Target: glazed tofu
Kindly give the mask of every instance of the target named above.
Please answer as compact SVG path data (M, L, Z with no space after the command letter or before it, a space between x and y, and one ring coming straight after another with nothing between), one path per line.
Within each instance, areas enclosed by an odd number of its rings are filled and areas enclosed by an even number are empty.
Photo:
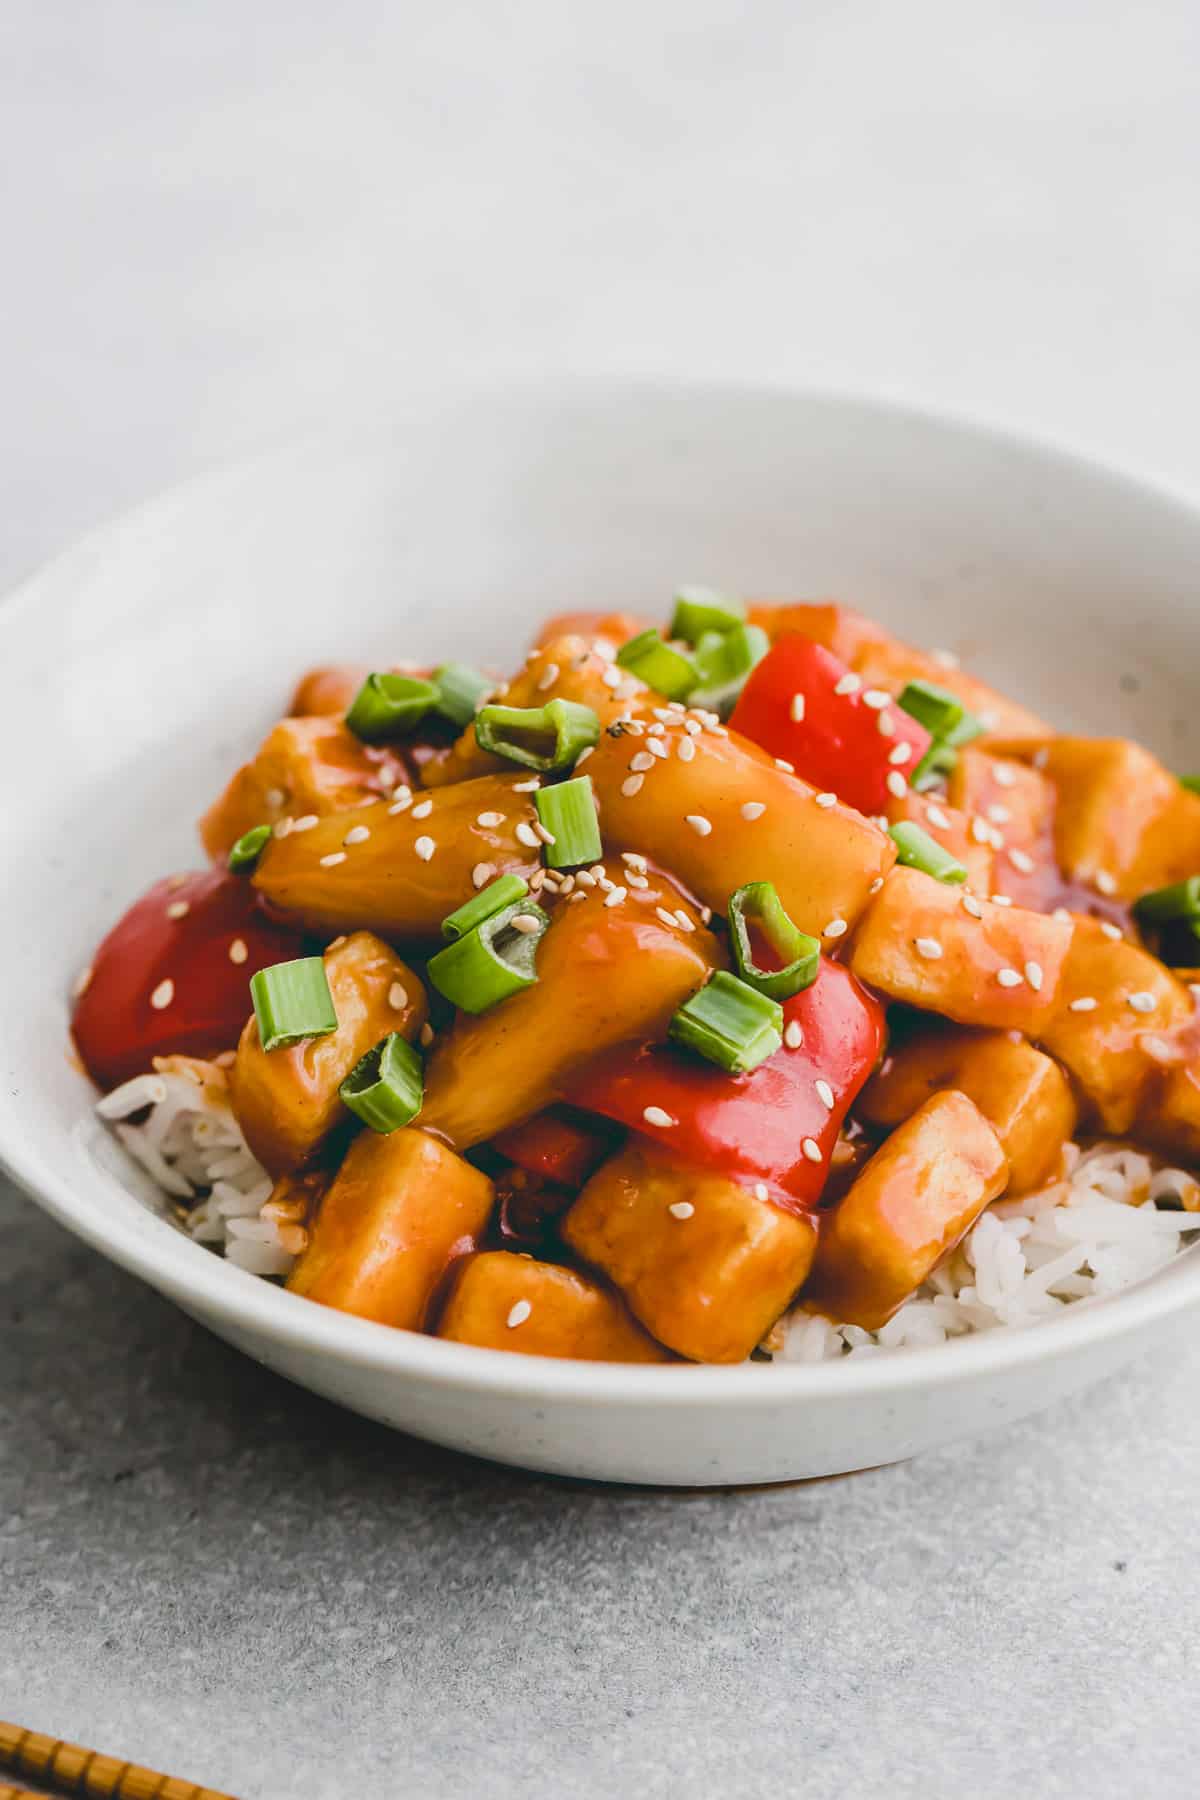
M282 819L343 813L393 788L406 777L405 763L390 750L363 745L338 717L308 717L282 719L271 731L252 760L237 771L224 792L199 822L200 837L209 856L221 861L244 833L262 824L274 825Z
M626 1363L668 1362L674 1359L641 1328L618 1296L580 1273L527 1256L504 1252L487 1252L466 1259L455 1275L436 1335L460 1343L550 1357Z
M492 1212L493 1188L489 1179L423 1130L405 1129L384 1136L365 1128L353 1142L317 1213L306 1249L286 1283L289 1290L336 1309L412 1331L426 1326L430 1304L454 1256L472 1248Z
M889 796L887 814L890 823L911 822L916 824L960 862L967 870L966 882L975 893L986 896L993 891L994 853L990 834L972 828L973 820L964 812L938 796L916 792L910 788L901 796Z
M1104 892L1127 900L1195 873L1200 867L1200 797L1190 792L1146 750L1129 740L1057 737L1047 746L1044 767L1058 794L1055 830L1059 862L1067 874Z
M987 1205L1006 1190L1008 1164L997 1135L974 1103L959 1091L933 1094L876 1152L839 1204L822 1217L816 1258L804 1302L837 1322L878 1330L961 1239Z
M1200 1056L1194 1051L1186 1060L1163 1068L1158 1079L1146 1092L1137 1128L1138 1135L1161 1151L1190 1165L1200 1164Z
M343 716L350 707L371 670L365 665L323 665L307 670L296 686L287 709L289 716Z
M1053 903L1058 877L1054 831L1055 789L1045 775L1029 765L970 744L959 751L957 763L949 778L948 799L973 820L981 819L993 835L994 857L990 891L1002 893L1019 905L1038 910Z
M1193 1004L1188 990L1149 952L1110 933L1100 921L1077 918L1072 946L1064 971L1056 1009L1040 1035L1045 1048L1067 1067L1085 1098L1087 1121L1107 1132L1126 1133L1133 1127L1163 1060L1161 1046L1193 1019Z
M558 905L537 952L538 982L481 1015L460 1014L438 1037L427 1063L422 1124L464 1150L535 1114L557 1099L571 1074L602 1051L631 1040L663 1038L674 1012L703 985L724 954L713 935L701 926L695 908L682 907L688 927L660 915L682 908L678 892L649 877L644 888L628 888L620 905L606 905L627 871L617 861L607 866L608 892L587 872L588 886L578 887L567 903Z
M936 1093L954 1088L974 1103L996 1133L1010 1166L1009 1193L1016 1195L1035 1190L1058 1176L1065 1144L1073 1137L1078 1112L1069 1081L1057 1063L1024 1039L1008 1032L951 1028L922 1032L888 1055L880 1072L869 1082L856 1105L856 1114L866 1123L894 1130Z
M647 1331L681 1355L699 1362L728 1363L744 1361L783 1312L809 1273L817 1235L811 1220L785 1211L719 1175L681 1164L633 1138L628 1145L593 1176L563 1220L563 1236L568 1245L615 1284Z
M394 1031L413 1042L427 1019L426 994L419 977L378 937L359 931L330 945L323 960L338 1022L337 1031L265 1053L253 1012L243 1030L229 1080L234 1109L250 1149L275 1177L301 1167L317 1154L333 1130L349 1118L338 1094L339 1085L373 1046Z
M816 790L738 734L706 729L689 733L682 722L664 724L648 714L634 722L642 732L606 732L588 763L606 843L655 858L715 912L723 913L739 877L730 871L753 870L755 879L773 882L789 916L801 930L820 937L832 921L840 931L860 917L874 882L892 866L897 852L885 831L851 807L832 800L819 805Z
M1072 924L1013 906L1001 907L908 867L891 872L858 930L849 957L854 974L889 998L944 1015L962 1024L1011 1029L1035 1037L1054 1014L1061 973L1072 938Z

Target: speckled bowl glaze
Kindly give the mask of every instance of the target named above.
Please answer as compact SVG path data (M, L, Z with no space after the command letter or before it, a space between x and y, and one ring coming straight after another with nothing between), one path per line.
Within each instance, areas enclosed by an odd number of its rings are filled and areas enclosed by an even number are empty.
M328 437L189 484L88 538L28 583L0 609L0 765L8 771L0 823L5 869L0 1042L0 1155L17 1180L60 1222L241 1349L308 1388L391 1425L483 1456L577 1476L671 1485L767 1482L874 1466L1015 1419L1104 1376L1166 1329L1181 1329L1200 1292L1200 1260L1190 1252L1143 1286L1034 1328L814 1367L654 1368L556 1362L453 1345L342 1316L246 1275L180 1235L90 1116L91 1092L65 1054L69 984L104 929L163 870L200 863L192 820L278 712L296 671L311 660L457 654L507 665L540 615L570 607L665 609L675 583L700 580L761 595L838 593L917 641L945 645L1067 727L1135 733L1176 766L1200 767L1191 673L1200 658L1200 517L1181 503L1073 458L955 422L857 401L729 388L607 384L484 389L406 397L383 428Z

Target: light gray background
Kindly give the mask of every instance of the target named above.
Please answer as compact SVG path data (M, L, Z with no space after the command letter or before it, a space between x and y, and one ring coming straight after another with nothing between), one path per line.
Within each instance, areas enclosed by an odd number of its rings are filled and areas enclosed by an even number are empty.
M1200 494L1200 243L1196 210L1200 12L1191 4L952 0L489 6L47 0L0 11L0 578L8 582L81 528L175 478L385 396L411 372L603 367L877 390L1033 430ZM1200 1746L1196 1684L1200 1333L1038 1423L898 1469L803 1488L691 1497L588 1490L460 1462L334 1412L239 1360L4 1191L0 1195L0 1714L262 1800L682 1793L941 1796L1195 1794Z

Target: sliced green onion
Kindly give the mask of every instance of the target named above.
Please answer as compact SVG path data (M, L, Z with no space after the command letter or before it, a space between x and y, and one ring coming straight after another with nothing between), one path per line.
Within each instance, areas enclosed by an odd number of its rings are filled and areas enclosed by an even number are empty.
M950 691L936 684L923 680L908 682L899 696L898 703L903 710L918 721L936 740L946 738L951 731L961 723L965 712L962 702Z
M984 734L986 728L980 719L965 709L962 718L957 725L948 731L942 741L949 748L956 749L964 746Z
M820 961L820 942L797 928L783 907L773 882L756 882L744 885L731 896L728 908L728 922L735 965L741 981L772 1000L782 1001L810 986L817 977ZM778 970L766 970L754 963L749 924L755 923L782 964Z
M657 692L671 699L685 699L697 684L698 673L691 659L665 643L656 629L650 628L627 641L618 652L616 662L629 670Z
M1132 910L1139 922L1157 925L1165 925L1176 921L1200 919L1200 876L1193 876L1181 882L1145 893L1135 901Z
M723 634L745 621L746 609L741 600L702 586L686 586L678 589L674 597L674 609L668 635L674 639L681 639L695 645L706 632L715 631Z
M403 735L411 731L438 702L439 692L433 682L400 674L374 672L367 677L345 717L346 726L363 741L375 742Z
M427 965L428 978L443 996L462 1010L476 1015L537 982L536 949L550 921L541 908L528 901L518 901L484 920L471 931L436 954Z
M476 669L462 663L448 663L435 668L432 679L438 693L435 709L462 729L471 723L481 702L495 685Z
M593 787L590 776L584 775L538 790L533 797L541 824L552 840L545 845L545 862L553 869L571 868L596 861L602 854L603 849Z
M490 704L483 706L475 716L476 738L481 748L538 771L547 771L571 766L584 749L598 742L600 731L599 717L591 708L556 697L539 708L522 709Z
M729 1073L749 1073L782 1047L783 1013L779 1003L763 994L727 971L717 971L697 994L693 995L675 1014L669 1026L669 1037Z
M757 626L738 623L724 633L712 631L704 633L695 648L694 659L700 682L689 696L692 705L723 713L731 711L749 674L771 647L766 631Z
M498 876L465 903L443 919L441 929L443 937L448 941L456 941L466 935L484 921L528 894L528 886L521 877L511 873Z
M373 1130L386 1135L409 1124L419 1114L423 1100L423 1064L419 1053L396 1031L379 1042L362 1058L340 1085L339 1095L345 1105Z
M272 827L267 824L261 824L244 833L231 848L228 858L228 866L232 871L239 872L254 866L272 834Z
M1192 793L1200 793L1200 775L1182 775L1178 777L1180 785Z
M311 1038L329 1034L337 1029L338 1021L323 959L318 955L275 964L255 973L249 985L263 1050L268 1052Z
M962 863L914 822L902 821L889 826L888 833L897 846L899 863L919 870L946 884L958 884L966 881L968 871Z
M953 772L958 760L957 751L944 743L935 742L916 765L910 778L910 785L916 792L924 792L939 786Z

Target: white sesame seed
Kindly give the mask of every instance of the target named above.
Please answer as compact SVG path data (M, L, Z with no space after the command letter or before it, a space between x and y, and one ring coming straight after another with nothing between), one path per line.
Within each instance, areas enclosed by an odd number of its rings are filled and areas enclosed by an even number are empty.
M694 932L695 928L694 923L688 914L684 909L680 908L675 911L675 919L681 929L689 933Z
M884 880L883 876L877 876L871 883L868 889L868 894L873 896L879 893L882 889L884 885Z
M892 714L887 711L880 711L877 716L877 728L880 735L891 737L895 735L895 722Z
M604 902L605 908L613 908L623 903L627 896L627 889L622 885L611 889L606 895Z
M319 860L320 866L327 868L335 867L347 860L345 851L335 851L322 856Z
M509 921L511 928L524 935L531 935L541 930L541 922L536 916L526 913L521 913L516 915Z
M903 798L909 789L907 779L899 769L892 769L886 777L886 786L890 794L897 798Z
M515 833L517 840L525 846L532 849L540 849L541 841L533 826L527 821L520 821L516 827Z
M622 685L624 678L622 670L613 663L609 663L602 672L601 678L605 685L612 689L616 689Z
M937 829L946 830L952 829L952 822L948 815L938 806L931 804L926 807L926 820Z
M696 752L695 742L690 737L681 737L676 744L676 754L679 760L688 763L694 759Z
M427 1048L431 1046L434 1040L434 1030L428 1022L423 1025L419 1034L419 1042L423 1048Z
M798 692L793 694L790 704L790 717L793 722L802 722L805 715L805 696Z
M943 648L935 648L930 653L932 659L945 669L956 669L959 665L959 658L955 653Z
M532 1311L531 1303L526 1299L519 1299L511 1308L507 1316L507 1327L511 1329L518 1327L530 1318Z
M1072 915L1068 909L1064 906L1057 906L1052 910L1051 917L1060 922L1070 923Z
M825 1079L818 1079L815 1083L815 1087L818 1097L826 1108L832 1111L835 1105L835 1098L832 1087Z
M657 722L645 727L647 738L661 738L665 733L663 723ZM665 755L668 753L664 748L658 754ZM650 747L653 749L653 743Z
M982 919L984 915L981 904L973 895L964 892L961 897L961 903L964 909L971 916L977 919Z
M546 665L538 679L536 686L537 692L544 692L551 688L559 678L560 670L558 663L552 661Z
M656 915L663 924L671 928L675 928L678 922L674 914L661 905L655 907Z
M1042 967L1038 962L1031 960L1024 963L1024 972L1026 980L1033 991L1040 992L1043 986L1044 975Z
M805 1157L811 1162L818 1163L823 1160L819 1144L812 1137L807 1137L802 1140L802 1151Z
M803 1043L803 1030L797 1021L789 1021L784 1030L784 1043L788 1049L799 1049Z
M753 1191L755 1198L762 1202L769 1201L769 1190L766 1184L762 1182L755 1183Z
M540 843L544 845L552 846L557 842L556 838L540 820L533 821L532 829Z
M180 920L190 912L190 902L180 900L170 903L166 909L166 917L171 920Z
M405 793L390 804L387 810L390 816L394 816L402 813L412 806L412 793Z
M648 771L654 766L655 758L648 751L640 750L631 759L629 765L630 770L636 773L644 773Z
M750 823L762 817L766 810L765 804L755 802L749 802L742 805L740 810L742 818Z
M912 756L912 746L906 742L900 742L893 747L889 754L888 760L891 765L899 767L908 763Z
M1035 867L1034 859L1021 849L1014 847L1008 850L1007 854L1010 861L1017 870L1025 874L1031 874Z
M1046 745L1035 751L1031 759L1032 766L1039 771L1045 768L1049 759L1049 749Z
M824 792L818 792L814 797L815 804L822 809L827 809L831 808L837 804L837 795L831 792L826 791Z
M994 766L992 772L993 778L997 785L1003 788L1011 788L1017 782L1017 772L1011 765L999 763Z
M1094 877L1094 885L1101 894L1111 897L1116 893L1118 885L1115 878L1109 871L1102 869L1096 871Z
M684 731L691 737L695 737L701 733L702 727L699 722L694 719L689 718L684 720Z
M414 819L422 819L430 815L433 809L433 799L426 799L413 806L412 811L412 815Z
M860 677L852 672L847 672L839 679L834 688L835 695L842 696L853 694L859 691L863 685Z
M660 737L654 737L647 735L647 749L653 759L664 760L670 756L670 746ZM663 728L659 726L651 729L661 732Z
M173 980L166 978L155 987L150 996L150 1005L156 1010L162 1010L169 1006L174 998L175 988Z
M972 819L970 829L972 839L978 844L986 845L990 843L992 834L987 823L983 818L977 816Z
M620 854L621 860L628 867L644 873L648 865L647 859L643 854L631 851L622 851Z
M1003 907L1011 907L1013 904L1012 897L1000 892L995 892L990 895L990 899L993 904Z
M499 811L489 810L476 815L476 824L486 829L493 829L504 823L506 815Z
M535 776L513 785L512 792L517 793L524 793L538 791L540 784L540 777Z
M292 831L298 833L304 832L313 828L318 824L318 815L310 813L294 820L291 826Z
M621 785L621 793L624 797L631 798L636 796L640 791L644 782L644 774L638 773L626 778Z
M675 1219L683 1221L692 1217L696 1209L691 1202L681 1200L669 1204L667 1210Z
M997 802L989 805L986 810L986 814L989 820L998 825L1007 824L1011 819L1011 810L1006 806Z
M272 787L266 791L264 798L266 806L272 810L278 809L284 805L287 797L285 790L278 787Z
M880 710L891 703L892 697L889 693L881 689L875 688L865 690L862 695L862 704L873 710Z
M343 839L343 844L349 846L358 844L367 841L370 837L370 829L364 825L359 825L352 828Z
M432 860L436 847L435 839L428 836L420 836L414 844L414 851L418 858L426 862Z
M705 837L711 834L713 828L711 823L704 815L696 814L686 815L686 821L698 836Z
M573 766L577 769L590 757L594 754L595 745L587 745L579 754L576 758Z
M275 822L271 832L275 839L283 839L292 832L294 822L289 818L285 817Z
M1090 996L1082 996L1069 1002L1069 1010L1076 1013L1087 1013L1096 1010L1099 1003L1096 997Z
M786 759L777 757L774 760L774 766L783 772L791 774L795 774L795 765Z
M839 938L848 931L848 923L844 918L836 917L827 923L822 935L826 937Z
M248 958L248 948L244 940L239 937L231 941L228 950L228 957L233 964L238 965L245 963Z
M915 947L919 955L928 960L936 960L941 958L944 953L942 944L937 939L930 937L918 937L915 941Z
M168 890L174 890L187 884L190 878L189 874L185 873L174 873L166 877L166 883Z
M407 1006L409 997L406 989L400 981L393 981L389 986L387 998L389 1007L394 1010L401 1011Z
M588 870L579 870L574 874L577 885L586 889L594 889L597 884L597 878Z
M1006 988L1014 988L1023 984L1024 978L1020 971L1009 967L1005 967L998 970L997 977L998 984Z
M712 909L706 905L699 907L701 922L706 926L710 924L713 916Z
M1110 921L1102 921L1100 927L1103 934L1112 941L1120 941L1123 935L1119 927Z
M648 1105L642 1110L643 1121L650 1125L661 1128L671 1128L678 1122L662 1108L654 1105Z
M1150 1013L1156 1008L1157 998L1153 993L1146 991L1139 991L1127 995L1128 1005L1134 1010L1142 1014Z

